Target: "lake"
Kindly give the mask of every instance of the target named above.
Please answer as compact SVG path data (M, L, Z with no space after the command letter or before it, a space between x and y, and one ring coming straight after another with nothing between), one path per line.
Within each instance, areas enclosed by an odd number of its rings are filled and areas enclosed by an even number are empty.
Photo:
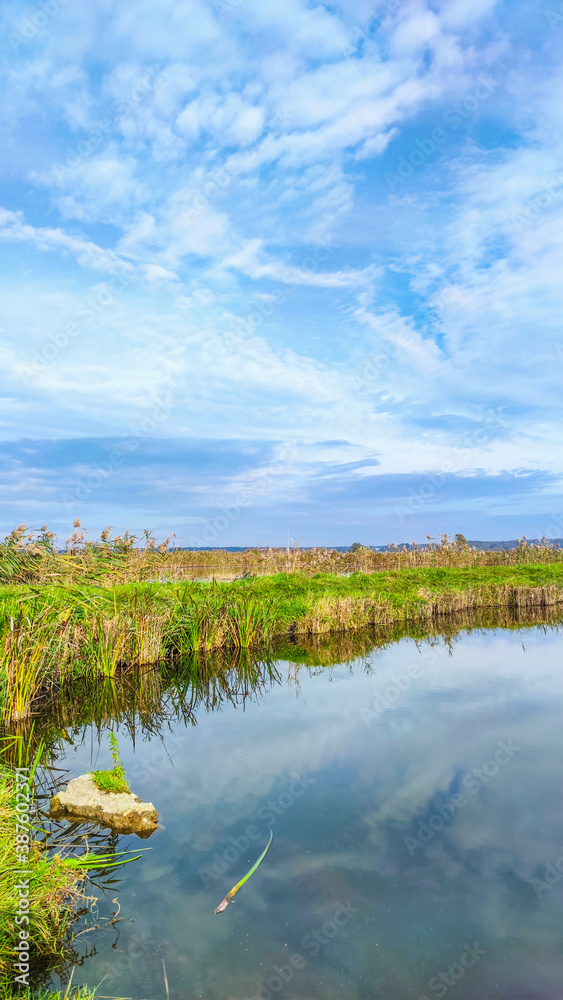
M99 927L75 940L78 955L90 954L74 971L73 984L103 982L98 994L136 998L165 998L164 967L171 998L325 1000L418 1000L447 997L473 1000L559 1000L563 994L563 791L563 635L558 627L473 630L452 640L415 641L408 638L366 651L341 665L308 667L281 658L258 691L223 699L215 711L201 703L186 722L170 710L166 726L151 726L147 715L132 738L131 720L117 732L132 790L159 809L161 826L150 839L119 838L119 846L152 848L126 868L98 901ZM64 779L110 762L106 736L98 743L98 727L71 728L56 766L69 769ZM212 911L261 854L271 832L274 840L263 862L222 914Z

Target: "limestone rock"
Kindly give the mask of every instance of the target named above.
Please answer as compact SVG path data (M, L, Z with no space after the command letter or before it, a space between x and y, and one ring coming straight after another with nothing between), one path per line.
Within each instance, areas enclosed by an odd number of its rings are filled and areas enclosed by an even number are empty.
M135 833L142 837L147 837L157 828L158 814L152 803L145 803L133 793L119 793L104 791L97 787L90 773L70 780L65 790L56 794L51 801L50 812L53 818L66 818L73 822L82 820L96 822L113 830L124 834Z

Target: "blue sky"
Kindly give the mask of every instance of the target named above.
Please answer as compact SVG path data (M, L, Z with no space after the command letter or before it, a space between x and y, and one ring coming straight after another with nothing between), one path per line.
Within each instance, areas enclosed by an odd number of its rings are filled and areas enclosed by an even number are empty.
M0 224L2 419L2 528L49 523L63 541L76 516L94 533L106 525L176 535L180 545L284 544L289 534L302 545L400 542L457 530L472 538L563 537L561 381L563 376L562 269L563 162L562 93L563 7L490 0L347 0L330 6L303 0L63 0L44 0L36 5L13 0L1 8L2 98Z

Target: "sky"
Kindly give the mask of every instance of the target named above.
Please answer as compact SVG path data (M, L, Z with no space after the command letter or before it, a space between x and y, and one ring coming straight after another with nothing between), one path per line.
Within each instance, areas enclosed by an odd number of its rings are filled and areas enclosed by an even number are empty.
M37 4L13 0L0 8L0 248L1 494L0 531L48 523L63 543L77 517L93 536L106 526L175 536L179 545L333 545L397 543L460 531L469 538L562 537L563 213L563 3L530 4L517 0L345 0L331 5L299 0L42 0Z

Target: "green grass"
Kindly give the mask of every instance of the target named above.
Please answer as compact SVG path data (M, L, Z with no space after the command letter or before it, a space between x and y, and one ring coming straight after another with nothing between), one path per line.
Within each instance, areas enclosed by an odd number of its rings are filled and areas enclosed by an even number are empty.
M129 793L130 791L125 775L125 773L122 767L117 767L110 770L98 770L91 773L96 786L103 791L117 793Z
M126 864L140 859L141 853L126 850L76 853L71 836L68 844L59 837L53 840L35 811L35 793L45 795L44 774L40 777L38 769L45 754L45 743L40 739L31 760L33 730L28 733L29 743L18 736L3 738L0 762L0 1000L16 996L39 1000L91 1000L95 992L84 987L67 988L66 993L51 992L41 986L55 969L61 974L78 960L73 947L73 926L76 919L87 911L94 898L85 894L85 879L92 870L103 877ZM29 798L29 807L22 821L21 803ZM115 770L124 776L123 766L117 763ZM16 768L26 767L18 781ZM27 956L18 955L18 946L24 948ZM16 982L16 976L26 976L26 982ZM113 737L112 747L117 754L117 740ZM28 968L15 967L24 960Z
M70 678L114 677L125 668L157 662L195 652L219 649L245 650L267 645L275 636L314 635L332 631L349 631L370 625L390 625L411 622L427 623L443 615L479 608L512 607L524 610L552 606L563 600L563 562L490 566L422 567L351 575L285 573L226 583L129 583L106 587L99 586L7 585L0 588L0 719L18 721L29 719L38 696L50 689L61 689Z
M369 599L388 606L394 620L416 617L418 613L446 597L455 595L494 600L497 588L534 588L554 586L561 589L560 599L563 600L563 565L559 564L517 566L432 568L408 569L370 574L354 573L348 576L338 576L331 574L317 574L310 577L299 574L279 574L275 576L258 578L252 581L251 594L261 601L275 601L273 630L277 634L287 631L294 623L298 628L322 602ZM246 584L233 583L225 585L235 592Z
M43 964L53 965L64 957L66 935L75 911L75 904L84 897L77 887L84 875L66 867L59 857L49 857L35 840L31 832L25 870L31 873L24 878L29 879L29 923L25 925L32 947L31 970ZM14 946L23 925L20 918L17 885L22 876L22 868L16 861L17 816L14 780L9 772L0 767L0 982L5 982L18 973L12 972L15 956Z
M109 770L98 770L91 773L95 783L99 790L116 793L129 793L130 791L126 778L124 765L119 758L119 750L116 732L110 731L108 735L113 763L113 768Z
M14 991L11 980L7 978L0 978L0 1000L95 1000L96 996L96 991L91 989L86 986L69 987L64 992L60 990L53 991L43 988L30 992L18 992Z

